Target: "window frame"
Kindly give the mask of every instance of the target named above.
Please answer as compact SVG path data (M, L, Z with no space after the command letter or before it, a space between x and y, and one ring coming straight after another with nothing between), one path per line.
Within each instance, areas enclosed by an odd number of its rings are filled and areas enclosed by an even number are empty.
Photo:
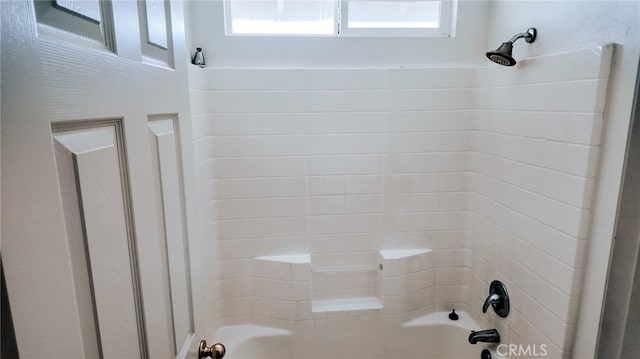
M336 38L345 37L412 37L441 38L454 37L455 16L457 5L457 0L440 0L440 24L439 28L348 28L348 4L350 0L334 0L334 34L280 34L258 33L232 33L232 14L230 2L234 0L223 0L223 12L225 36L252 37L332 37Z

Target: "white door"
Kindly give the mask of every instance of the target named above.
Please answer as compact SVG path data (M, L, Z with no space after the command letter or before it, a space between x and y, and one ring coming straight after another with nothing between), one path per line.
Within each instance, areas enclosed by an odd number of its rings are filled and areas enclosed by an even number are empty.
M174 358L193 357L203 330L199 312L201 297L198 286L201 260L194 219L193 163L186 71L188 55L184 40L183 3L158 0L126 1L69 0L25 1L0 1L2 28L2 121L1 125L2 167L2 254L20 358Z

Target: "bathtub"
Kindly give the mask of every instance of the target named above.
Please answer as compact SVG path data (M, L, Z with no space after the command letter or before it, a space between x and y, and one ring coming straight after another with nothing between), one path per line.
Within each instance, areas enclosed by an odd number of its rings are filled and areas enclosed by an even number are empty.
M299 333L277 328L255 325L235 325L221 327L216 334L216 341L224 343L227 349L226 359L354 359L358 358L377 359L410 359L425 358L478 359L484 346L482 343L472 345L468 343L469 330L479 330L477 324L464 312L459 312L460 318L457 322L448 319L448 313L436 312L407 322L398 327L373 330L320 329L316 328Z

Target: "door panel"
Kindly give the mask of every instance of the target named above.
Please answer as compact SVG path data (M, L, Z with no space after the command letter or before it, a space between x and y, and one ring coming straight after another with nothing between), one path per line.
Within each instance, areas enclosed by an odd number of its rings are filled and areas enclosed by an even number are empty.
M181 145L191 143L186 76L187 58L180 2L153 2L153 9L141 11L137 1L99 1L99 12L94 1L0 1L2 21L2 250L8 291L12 306L18 346L22 358L41 357L43 347L50 358L181 358L197 349L193 339L201 336L203 325L199 310L199 243L195 230L192 150ZM148 61L144 46L154 46L165 58ZM142 40L142 29L153 33L153 39ZM158 117L159 112L174 115Z
M83 273L78 273L74 270L74 282L76 286L76 298L82 297L85 302L87 295L92 297L94 325L82 328L83 338L90 337L84 344L85 352L97 351L100 357L116 357L139 358L146 347L143 322L137 319L142 310L139 296L135 242L132 236L128 191L122 187L128 187L128 181L122 171L126 168L121 151L122 145L118 122L110 125L87 129L63 131L54 131L56 159L62 172L58 172L62 188L76 188L76 193L67 193L71 198L62 197L62 201L70 211L65 211L65 219L80 224L80 229L67 224L68 233L82 232L83 240L69 238L70 252L85 253L86 269L89 281L87 288ZM96 331L95 335L84 335L85 331ZM81 320L88 314L83 306ZM82 286L88 293L82 293L78 286ZM81 281L75 280L79 275L83 277ZM79 269L77 264L74 269Z
M75 0L58 0L54 1L35 1L34 6L39 33L47 33L51 36L66 40L104 48L111 51L116 50L113 35L112 7L110 1L86 0L79 1Z
M100 22L101 18L100 13L100 4L99 0L55 0L52 5L53 5L84 16L96 22Z
M167 118L159 117L149 122L149 126L154 166L156 197L161 199L159 211L161 218L157 221L162 224L160 230L164 238L167 255L168 268L170 283L170 292L173 315L173 325L174 347L177 353L183 347L187 338L193 334L193 321L191 303L191 287L189 269L188 243L184 226L184 201L182 187L181 169L179 144L175 129L174 118Z
M161 0L146 0L138 2L139 12L142 14L140 23L141 45L142 58L144 62L170 68L174 68L173 59L173 50L171 32L171 10L167 3Z

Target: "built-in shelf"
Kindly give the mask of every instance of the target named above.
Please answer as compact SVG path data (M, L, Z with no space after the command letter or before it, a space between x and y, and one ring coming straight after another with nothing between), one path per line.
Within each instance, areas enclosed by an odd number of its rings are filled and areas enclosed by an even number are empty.
M428 253L432 251L429 249L399 249L395 250L380 250L379 252L383 260L387 260L402 259Z
M342 272L365 271L374 271L378 268L374 265L335 265L333 266L320 266L322 267L315 266L311 267L313 272Z
M254 292L257 297L270 298L274 296L267 281L272 280L283 288L287 288L286 282L290 280L292 291L280 290L275 298L282 302L291 303L291 311L295 311L295 303L311 301L311 313L321 313L378 310L383 309L385 301L393 299L390 303L404 303L408 306L415 302L425 288L434 285L430 279L427 284L423 279L433 278L433 272L425 272L423 277L421 272L433 269L434 252L427 248L415 248L411 249L393 249L355 253L327 253L315 254L305 253L272 255L255 257L252 270L255 278Z
M383 277L387 278L392 277L404 276L422 271L432 267L433 260L432 256L433 250L426 248L414 248L410 249L399 249L379 250L379 260L382 264L383 268Z
M355 297L351 298L328 299L318 300L312 300L312 312L317 313L326 312L349 311L382 309L383 305L381 301L378 297Z
M276 262L284 263L299 264L311 263L311 257L309 253L305 253L303 254L281 255L262 256L254 258L257 260Z
M448 318L449 311L437 311L439 312L432 313L415 318L402 324L402 327L411 327L434 326L444 325L460 327L466 330L480 330L478 325L465 311L455 311L459 314L459 319L454 321Z

